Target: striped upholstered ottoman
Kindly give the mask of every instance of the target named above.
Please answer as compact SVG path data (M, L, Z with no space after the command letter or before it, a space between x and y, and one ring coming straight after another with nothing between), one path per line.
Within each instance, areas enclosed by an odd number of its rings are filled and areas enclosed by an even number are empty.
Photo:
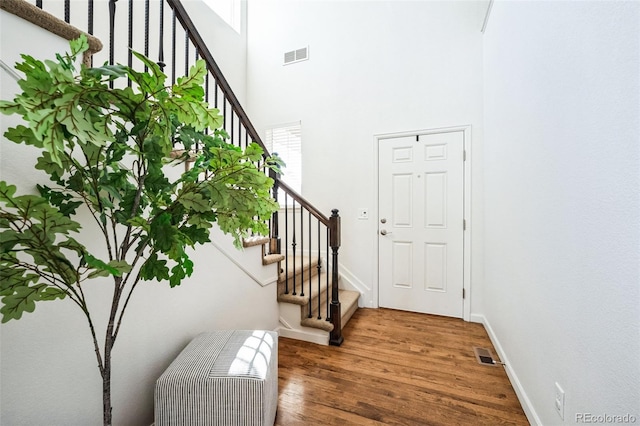
M277 406L278 392L278 376L277 337L276 332L255 330L247 331L232 330L200 334L189 343L156 382L155 393L155 426L206 425L237 426L270 426L274 424Z

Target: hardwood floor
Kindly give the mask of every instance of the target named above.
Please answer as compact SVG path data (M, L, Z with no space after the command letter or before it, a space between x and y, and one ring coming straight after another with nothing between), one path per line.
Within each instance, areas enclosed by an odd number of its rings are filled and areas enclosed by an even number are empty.
M345 341L341 347L327 347L285 338L279 338L279 400L276 425L454 425L529 425L502 365L495 367L478 365L473 352L473 346L488 347L495 352L482 325L449 318L384 309L359 309L343 331Z

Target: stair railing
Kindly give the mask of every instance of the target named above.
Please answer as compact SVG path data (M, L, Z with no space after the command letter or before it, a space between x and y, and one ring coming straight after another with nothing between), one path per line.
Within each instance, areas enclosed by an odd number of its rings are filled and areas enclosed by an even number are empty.
M229 135L229 142L244 149L252 142L259 144L264 151L264 158L270 155L259 134L256 130L180 0L119 0L87 0L86 7L70 0L46 2L35 0L36 6L55 15L64 15L64 21L99 38L108 45L106 61L111 64L118 62L133 65L131 49L142 51L147 57L152 57L150 52L157 51L157 62L173 83L180 76L185 75L196 60L202 58L207 64L208 74L205 80L205 97L209 104L219 109L224 118L223 127ZM295 271L296 262L304 258L317 260L318 271L325 269L324 284L320 272L317 281L308 279L308 286L304 288L304 275L312 273L301 268L300 282L294 273L291 283L287 277L286 291L303 295L307 292L309 303L308 316L329 321L334 325L330 335L330 345L340 345L343 340L341 329L341 308L338 293L338 253L341 242L340 216L335 208L329 218L289 186L273 171L269 169L269 176L274 180L273 197L282 204L281 212L276 211L269 223L269 254L285 254L284 266L285 276L291 264ZM317 285L317 301L312 301L313 285ZM142 31L133 24L139 22L145 27ZM326 294L320 297L322 287L326 289ZM120 26L120 21L126 21L126 27ZM178 48L178 41L183 44L183 50ZM278 200L280 190L284 195Z

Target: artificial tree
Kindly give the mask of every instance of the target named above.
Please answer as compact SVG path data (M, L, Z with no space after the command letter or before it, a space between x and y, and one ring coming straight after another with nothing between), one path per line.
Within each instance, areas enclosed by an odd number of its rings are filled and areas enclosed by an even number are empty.
M9 141L36 146L40 151L35 168L46 172L52 183L38 185L39 195L17 195L17 187L0 180L0 289L2 322L20 319L25 312L33 312L38 302L68 299L82 311L87 322L103 385L103 423L110 426L112 420L111 389L112 352L133 292L142 281L159 280L177 286L192 273L194 266L187 248L210 241L210 230L214 224L235 237L236 244L248 233L267 233L265 222L278 206L269 196L273 181L265 173L265 169L279 170L281 162L275 157L264 158L261 147L252 142L243 150L227 143L219 111L206 105L202 85L207 72L205 64L199 60L186 76L167 87L167 77L155 62L134 52L147 71L142 72L121 64L75 70L76 57L89 48L85 37L70 42L71 52L43 62L27 55L15 67L25 75L18 83L22 91L11 101L1 101L0 110L6 114L19 114L25 123L9 129L4 136ZM88 306L85 288L96 278L112 280L113 298L100 302L110 304L103 344L99 342L99 330ZM91 252L81 241L81 225L83 218L94 221L102 237L103 249ZM168 162L187 162L191 166L173 180L167 171ZM182 155L175 156L175 145L181 146Z

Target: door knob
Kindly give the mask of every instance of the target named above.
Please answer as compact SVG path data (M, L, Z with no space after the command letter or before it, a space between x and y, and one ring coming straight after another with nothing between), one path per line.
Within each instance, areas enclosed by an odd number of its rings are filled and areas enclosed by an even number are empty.
M384 229L383 228L380 232L380 234L384 236L385 235L391 234L391 232L389 232Z

